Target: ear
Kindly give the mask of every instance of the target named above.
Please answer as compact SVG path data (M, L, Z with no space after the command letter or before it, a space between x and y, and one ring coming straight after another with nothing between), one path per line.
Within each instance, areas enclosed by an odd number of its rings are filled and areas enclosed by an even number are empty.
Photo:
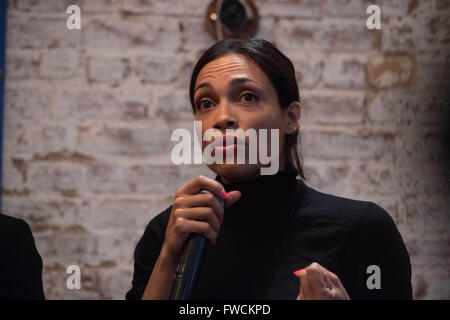
M286 111L287 119L286 134L291 134L295 132L298 128L301 115L301 105L299 101L292 101Z

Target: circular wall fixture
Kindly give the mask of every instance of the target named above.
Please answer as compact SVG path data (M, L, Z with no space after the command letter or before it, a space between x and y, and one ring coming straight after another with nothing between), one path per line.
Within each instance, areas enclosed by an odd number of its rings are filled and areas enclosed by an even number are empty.
M233 38L238 38L242 39L251 37L256 34L259 20L258 12L253 0L213 0L208 7L206 11L204 23L206 31L217 40Z

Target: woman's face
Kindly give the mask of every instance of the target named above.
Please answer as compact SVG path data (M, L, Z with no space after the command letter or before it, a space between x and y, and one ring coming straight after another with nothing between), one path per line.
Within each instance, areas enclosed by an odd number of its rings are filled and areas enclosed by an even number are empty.
M298 119L292 118L291 108L283 110L279 107L277 92L266 75L255 62L243 55L228 54L210 62L202 68L196 80L194 92L195 120L202 122L202 137L207 129L218 129L224 137L227 129L241 129L245 131L253 127L258 133L260 129L268 129L267 148L267 154L271 154L271 149L279 146L279 170L283 170L285 166L285 152L284 147L285 135L294 132L297 126ZM224 183L236 182L242 180L246 180L260 175L260 169L263 165L259 162L250 164L248 160L248 138L246 144L246 155L245 164L237 163L236 158L232 164L227 161L222 164L214 163L207 166L221 177ZM270 129L279 129L279 137L278 142L273 146L270 142ZM202 141L202 151L208 145L211 141ZM258 146L260 139L258 134Z

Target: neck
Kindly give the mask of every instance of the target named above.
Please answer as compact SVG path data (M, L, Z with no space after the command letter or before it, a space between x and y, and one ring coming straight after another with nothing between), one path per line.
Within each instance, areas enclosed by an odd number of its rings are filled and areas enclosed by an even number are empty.
M244 173L245 172L240 172L234 176L230 176L222 174L222 175L219 174L220 178L220 181L226 184L229 184L242 182L248 180L257 178L261 176L261 171L259 166L257 169L250 170ZM285 166L284 162L281 162L277 173L273 174L275 175L282 171L286 170L286 166Z

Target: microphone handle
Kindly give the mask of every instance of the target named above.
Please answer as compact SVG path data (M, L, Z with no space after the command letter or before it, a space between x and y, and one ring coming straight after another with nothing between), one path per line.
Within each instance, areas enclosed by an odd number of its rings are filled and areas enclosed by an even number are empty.
M201 234L192 233L189 236L184 245L181 257L180 257L176 272L173 286L170 297L171 300L190 300L196 284L203 259L207 246L207 239ZM213 193L208 190L202 190L197 193ZM223 207L224 204L223 199L217 198Z
M197 234L191 234L185 244L181 258L177 268L174 283L171 294L171 300L190 300L194 287L197 282L199 272L204 255L206 251L207 240L203 235Z

